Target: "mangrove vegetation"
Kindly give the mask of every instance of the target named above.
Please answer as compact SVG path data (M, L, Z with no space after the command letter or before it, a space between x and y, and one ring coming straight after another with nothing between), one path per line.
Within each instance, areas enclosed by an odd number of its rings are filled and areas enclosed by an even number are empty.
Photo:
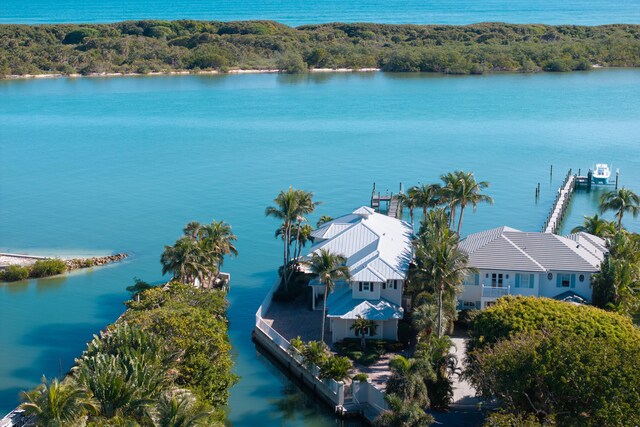
M148 20L103 24L0 25L0 76L49 74L140 73L214 70L224 72L234 69L267 70L276 69L293 73L304 72L312 68L347 69L377 68L395 72L418 71L457 74L478 74L497 71L516 71L525 72L586 70L595 65L606 67L635 67L640 65L640 26L623 24L596 26L484 23L463 26L423 25L346 24L340 23L301 26L294 28L270 21L216 22L187 20L173 21Z

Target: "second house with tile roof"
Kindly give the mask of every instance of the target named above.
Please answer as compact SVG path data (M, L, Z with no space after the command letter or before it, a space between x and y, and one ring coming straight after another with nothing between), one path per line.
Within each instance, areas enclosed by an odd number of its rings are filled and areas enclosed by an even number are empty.
M576 233L565 237L549 233L524 232L508 227L501 227L469 235L458 246L469 255L468 265L479 270L466 278L463 292L459 298L458 309L485 308L494 303L500 297L507 295L529 295L553 298L576 303L588 303L592 299L591 276L598 272L607 251L605 241L588 233Z

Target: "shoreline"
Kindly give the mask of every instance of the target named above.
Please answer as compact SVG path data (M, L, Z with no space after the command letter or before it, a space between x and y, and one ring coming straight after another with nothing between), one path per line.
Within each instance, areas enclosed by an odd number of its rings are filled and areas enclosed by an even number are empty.
M0 274L0 283L9 283L17 281L38 278L51 277L55 275L69 273L75 270L104 266L110 264L119 262L129 257L127 253L120 253L104 256L87 257L77 258L78 257L68 258L38 256L26 254L0 253L0 273L6 271L11 267L16 267L26 272L28 276L20 279L12 279L8 280ZM32 272L33 267L40 261L51 261L58 260L65 264L58 273L54 274L49 273L43 276L38 275L34 276Z
M182 70L162 72L138 73L122 73L110 72L82 74L78 73L68 74L55 73L35 74L9 75L0 78L0 80L30 80L60 78L89 78L112 77L132 77L137 76L141 77L152 76L196 75L219 75L242 74L287 74L285 70L277 69L234 69L224 72L216 70L207 70L195 71ZM382 72L381 68L360 68L356 69L344 68L339 68L335 69L329 68L314 68L309 70L309 73L323 73L374 72Z
M181 76L222 75L261 74L277 74L300 75L306 73L287 73L286 70L276 69L233 69L225 72L216 70L210 70L192 71L184 70L161 72L137 73L124 73L110 72L82 74L78 73L71 74L51 73L37 74L9 75L0 77L0 81L25 80L54 79L96 78L127 77ZM354 69L346 68L313 68L308 70L308 73L316 74L347 73L387 73L380 68L358 68ZM584 70L576 71L560 72L540 71L525 73L518 71L512 71L494 71L482 75L507 74L563 74L580 72ZM600 64L593 64L590 71L596 70L615 69L635 69L639 67L622 67L604 66ZM455 76L457 74L452 74L433 72L418 71L416 72L394 72L396 73L413 74L418 73L428 75ZM470 76L474 74L467 74L466 76Z

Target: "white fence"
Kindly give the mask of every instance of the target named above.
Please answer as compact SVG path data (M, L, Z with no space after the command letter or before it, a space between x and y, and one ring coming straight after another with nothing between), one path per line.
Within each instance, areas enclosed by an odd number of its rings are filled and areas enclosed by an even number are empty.
M263 302L256 312L256 332L255 336L258 342L264 345L268 350L272 350L270 353L286 366L298 377L309 386L328 403L336 407L340 407L344 405L344 383L336 381L332 379L322 379L318 378L320 370L317 366L306 367L301 356L294 352L288 352L291 346L289 341L282 336L265 321L263 316L265 316L271 304L274 292L278 289L280 283L279 279L272 287L264 298ZM263 336L268 340L261 339Z
M318 379L319 370L317 366L306 367L299 353L289 351L291 343L281 335L266 322L264 318L272 302L272 298L280 283L278 279L268 292L256 313L255 338L274 356L296 376L311 388L328 403L334 407L336 412L343 411L347 406L360 411L371 421L388 408L384 392L368 382L362 382L354 381L351 387L353 401L345 400L345 386L343 382L338 382L332 379Z

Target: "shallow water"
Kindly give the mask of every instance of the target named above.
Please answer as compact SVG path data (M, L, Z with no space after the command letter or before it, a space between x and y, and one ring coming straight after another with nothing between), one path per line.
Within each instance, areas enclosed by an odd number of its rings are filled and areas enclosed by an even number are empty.
M304 24L332 22L365 22L431 24L467 24L481 22L499 22L596 25L615 23L640 23L640 0L619 0L614 2L606 0L455 0L361 0L357 1L325 0L192 0L185 2L166 0L59 0L54 2L47 0L3 0L0 9L0 23L26 23L30 24L72 22L109 22L138 19L170 19L229 20L268 19L295 26Z
M564 173L571 167L585 170L595 162L609 162L621 170L621 183L640 192L640 70L601 70L583 73L526 75L514 74L458 77L409 74L238 75L61 79L0 82L0 251L24 251L41 254L61 254L129 252L132 256L124 263L62 277L0 286L0 413L16 405L18 390L34 386L42 373L51 376L67 370L93 334L117 318L123 309L124 289L137 277L153 282L161 280L159 258L163 245L174 242L186 222L222 219L230 223L238 237L239 257L224 264L232 277L229 318L240 383L232 390L229 419L234 426L269 425L335 425L334 418L313 404L257 354L250 338L255 311L273 280L280 257L280 242L273 237L276 221L264 217L264 210L278 191L292 185L315 192L322 204L317 214L339 215L368 202L373 181L380 190L397 191L398 184L436 181L441 173L458 168L475 171L479 179L490 181L495 204L465 215L463 234L505 224L525 230L540 230ZM566 228L580 224L582 215L595 213L597 192L576 195ZM538 203L534 199L534 191L539 181L543 192ZM627 220L628 227L640 230L640 220Z

